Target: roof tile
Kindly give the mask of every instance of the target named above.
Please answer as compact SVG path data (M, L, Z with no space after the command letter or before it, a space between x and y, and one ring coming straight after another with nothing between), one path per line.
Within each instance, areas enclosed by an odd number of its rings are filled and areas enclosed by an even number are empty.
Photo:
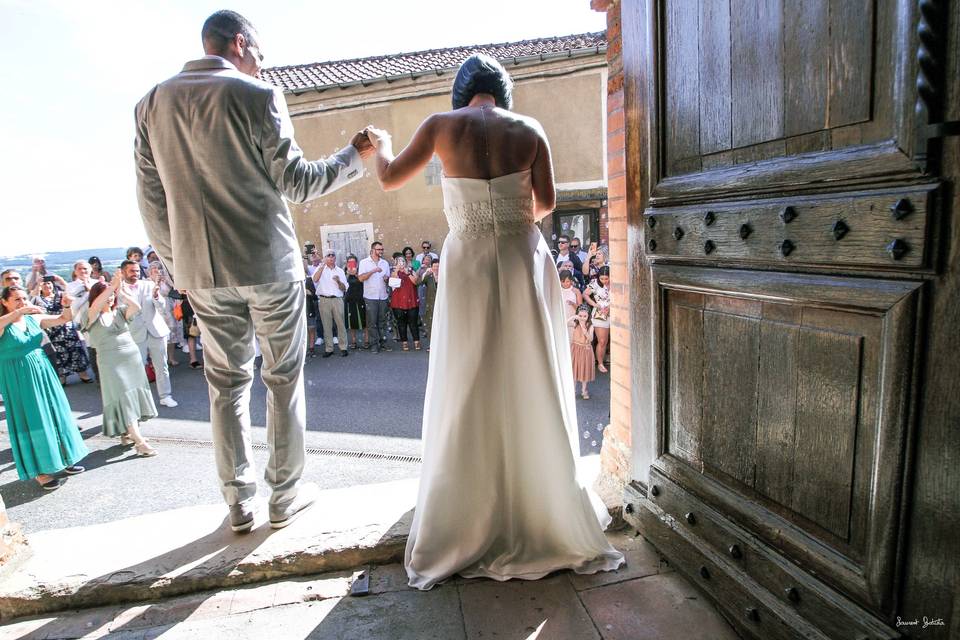
M503 62L516 58L596 48L606 46L606 31L586 33L495 44L466 46L364 58L275 67L263 69L262 74L263 79L287 91L295 91L333 86L346 83L378 80L390 76L425 73L431 71L457 68L466 58L475 53L485 53Z

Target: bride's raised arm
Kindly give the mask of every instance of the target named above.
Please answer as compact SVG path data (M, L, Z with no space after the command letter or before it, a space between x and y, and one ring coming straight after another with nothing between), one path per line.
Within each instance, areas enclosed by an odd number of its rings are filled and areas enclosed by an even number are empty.
M377 151L376 160L377 175L382 188L386 191L398 189L420 172L433 156L436 138L437 116L431 115L419 126L408 146L402 150L398 156L393 156L391 136L386 131L372 127L366 129L368 137Z
M538 144L537 153L531 168L532 187L534 198L534 215L537 222L554 210L556 203L556 196L551 153L549 143L543 130L537 121L533 121L538 134Z

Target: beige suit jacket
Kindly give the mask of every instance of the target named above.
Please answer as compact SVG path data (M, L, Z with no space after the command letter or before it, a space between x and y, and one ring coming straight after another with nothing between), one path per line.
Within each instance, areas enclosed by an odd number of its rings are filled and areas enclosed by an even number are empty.
M351 144L328 158L308 162L294 139L294 130L280 89L239 72L228 60L209 55L187 63L180 73L153 88L137 105L135 152L139 208L149 240L181 289L205 289L297 281L305 278L300 250L286 201L304 202L334 190L364 175L359 152Z

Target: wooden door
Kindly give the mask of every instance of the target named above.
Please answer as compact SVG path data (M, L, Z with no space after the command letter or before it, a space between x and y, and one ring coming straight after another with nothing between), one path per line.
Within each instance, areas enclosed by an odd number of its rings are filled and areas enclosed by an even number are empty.
M623 0L622 15L628 114L628 176L632 176L637 271L633 352L650 356L648 362L635 362L639 398L647 398L657 445L648 473L627 492L635 523L679 566L715 598L748 634L761 638L893 638L905 632L896 625L903 588L917 413L928 338L930 296L957 289L948 273L948 188L941 140L945 88L944 25L937 3L911 0Z

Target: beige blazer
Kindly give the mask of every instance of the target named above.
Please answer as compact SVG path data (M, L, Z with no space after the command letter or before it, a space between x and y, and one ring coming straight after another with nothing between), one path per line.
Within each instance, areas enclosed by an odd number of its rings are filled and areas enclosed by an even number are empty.
M148 238L181 289L205 289L297 281L305 278L299 245L285 199L300 203L326 194L364 175L359 152L351 144L326 159L308 162L294 139L294 130L280 89L239 72L228 60L209 55L187 63L180 73L153 88L137 105L135 151L138 203Z

